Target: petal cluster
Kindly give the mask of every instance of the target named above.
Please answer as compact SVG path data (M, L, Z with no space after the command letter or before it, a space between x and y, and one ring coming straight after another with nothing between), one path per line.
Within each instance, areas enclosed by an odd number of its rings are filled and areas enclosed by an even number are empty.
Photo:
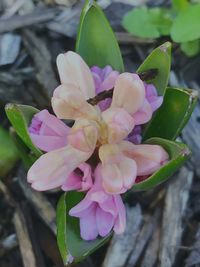
M34 189L42 191L60 187L65 191L87 191L86 196L79 204L70 210L70 215L80 219L81 237L86 240L93 240L99 235L103 237L109 234L112 229L118 234L124 231L126 218L124 205L120 196L131 188L139 176L148 176L160 168L168 159L168 155L163 148L157 145L149 145L141 144L141 125L149 121L153 113L162 103L162 98L158 96L155 86L144 84L138 75L128 72L120 74L109 66L102 69L96 66L90 69L79 55L73 52L58 55L57 62L61 85L55 89L52 99L52 106L55 116L44 110L35 115L29 128L30 135L34 144L47 153L43 155L33 164L28 173L28 180ZM99 93L113 88L113 96L100 102L95 107L86 101ZM72 127L67 126L61 119L74 121Z

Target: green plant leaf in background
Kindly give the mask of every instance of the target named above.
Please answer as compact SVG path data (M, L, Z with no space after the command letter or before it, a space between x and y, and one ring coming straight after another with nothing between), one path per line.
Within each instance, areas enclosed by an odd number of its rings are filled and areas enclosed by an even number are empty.
M188 0L172 0L172 5L174 10L179 11L183 10L187 8L189 4Z
M114 34L103 12L95 2L96 1L87 1L81 15L78 35L76 45L76 52L79 53L90 67L94 65L101 67L105 67L106 65L110 65L116 70L123 72L124 68L121 54L118 43Z
M150 189L162 183L168 179L177 169L181 167L186 160L187 160L191 153L187 146L184 144L177 142L167 140L159 138L152 138L147 141L144 143L160 145L168 152L170 159L168 162L151 176L145 180L141 182L134 184L132 190L137 191Z
M28 132L28 126L29 126L33 116L37 113L39 112L39 110L30 106L24 105L11 104L7 104L5 109L6 113L7 116L9 120L19 136L27 146L28 147L32 150L37 157L41 156L42 152L33 144Z
M200 4L196 5L188 5L188 7L178 14L173 23L171 30L171 34L172 40L179 43L192 41L200 38Z
M166 87L168 83L169 76L171 64L171 42L167 42L153 50L151 54L149 55L138 69L137 71L138 73L146 71L150 69L157 69L158 71L158 75L152 80L148 81L148 83L153 83L158 91L159 95L164 95Z
M19 155L16 147L9 135L9 134L6 130L1 127L0 128L0 177L5 177L14 166L16 162L19 158Z
M189 57L195 56L195 55L199 53L200 47L200 40L198 39L190 42L182 43L181 44L181 50Z
M78 192L72 192L64 193L61 197L58 204L57 209L57 240L59 248L64 264L66 264L69 262L70 254L73 256L75 263L81 260L89 255L101 246L107 241L108 241L110 236L103 238L98 238L93 241L87 241L83 240L80 236L80 232L79 219L68 215L70 209L80 202L83 198L85 194Z
M171 140L175 140L181 132L184 127L188 121L192 113L197 101L198 95L196 91L189 90L185 90L178 88L167 88L162 105L153 118L145 130L143 138L144 140L148 139L152 137L158 137Z
M169 10L166 9L156 8L138 7L140 8L135 8L131 11L126 14L123 18L122 24L126 30L130 33L143 38L157 38L161 36L162 35L169 35L172 23L171 15Z

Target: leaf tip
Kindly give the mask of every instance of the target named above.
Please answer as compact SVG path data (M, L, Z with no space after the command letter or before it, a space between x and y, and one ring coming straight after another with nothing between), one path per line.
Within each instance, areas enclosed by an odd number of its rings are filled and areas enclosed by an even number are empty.
M14 109L12 108L16 105L12 103L9 103L5 105L5 110L7 111L11 109Z
M199 95L199 92L196 90L192 90L188 89L188 90L190 94L191 99L194 100L198 99Z
M159 47L161 51L162 50L164 52L169 52L170 51L172 46L171 42L168 41L166 42Z
M185 147L181 152L181 154L182 156L187 158L188 157L190 156L192 152L191 151L188 147Z

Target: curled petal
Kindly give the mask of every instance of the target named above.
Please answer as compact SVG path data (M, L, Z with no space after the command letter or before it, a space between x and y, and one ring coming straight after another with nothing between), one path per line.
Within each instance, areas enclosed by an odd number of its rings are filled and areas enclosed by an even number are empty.
M140 109L143 105L145 98L145 90L143 82L140 79L138 75L129 73L124 73L119 75L116 81L115 88L114 86L113 96L112 100L111 107L116 107L123 108L132 115Z
M106 192L112 194L120 194L125 192L129 189L131 188L134 183L136 178L137 170L136 162L133 160L123 155L117 145L104 145L100 147L99 152L99 156L102 162L102 168L103 186Z
M98 205L96 212L96 220L98 232L101 237L104 237L109 234L113 227L115 221L115 217L113 217L110 213L105 211L100 207Z
M153 111L151 106L147 100L145 100L142 107L136 112L133 116L135 123L135 125L139 125L147 123L152 117Z
M89 213L93 208L93 206L94 206L92 201L87 198L84 198L83 200L79 202L76 206L71 209L70 208L69 214L70 216L79 217L79 218L83 217Z
M152 84L148 84L144 83L146 92L146 98L150 105L151 105L153 113L155 111L162 105L163 101L163 96L158 96L158 95L157 91L154 85Z
M81 163L85 161L91 156L91 152L84 152L74 148L69 145L65 147L57 150L55 150L47 153L41 156L32 166L29 170L27 178L29 183L31 183L34 189L40 191L49 190L63 185L67 179L67 178Z
M62 190L67 191L76 190L81 191L85 191L89 190L92 186L93 185L92 176L92 171L90 165L86 163L82 163L75 171L70 174L67 180L63 186L62 184Z
M75 120L79 118L83 118L87 117L90 118L95 119L97 115L97 110L86 101L81 91L79 91L75 85L71 84L64 84L66 85L61 85L55 89L52 99L52 106L54 111L58 118L63 119L73 119Z
M107 126L108 136L108 143L117 143L124 139L132 130L134 126L134 120L129 114L127 111L121 108L110 108L105 111L102 114L103 119Z
M167 153L161 146L157 145L144 144L140 145L133 145L132 143L124 141L122 147L123 145L124 153L125 155L130 157L130 158L134 159L137 164L137 176L141 176L150 175L159 169L162 165L166 163L169 158L169 156Z
M42 150L46 152L60 148L67 145L67 137L70 128L66 125L60 120L53 115L51 115L47 110L43 110L36 114L35 114L31 122L31 124L29 128L29 133L33 143Z
M85 99L91 98L95 96L95 88L93 78L91 72L89 68L82 58L76 53L71 51L67 52L68 53L58 55L57 60L57 65L61 82L63 84L72 84L76 86L82 92Z
M114 198L115 203L116 207L116 208L118 211L118 215L115 223L114 230L116 234L120 234L124 232L126 225L126 212L125 207L123 203L122 199L120 195L115 195Z

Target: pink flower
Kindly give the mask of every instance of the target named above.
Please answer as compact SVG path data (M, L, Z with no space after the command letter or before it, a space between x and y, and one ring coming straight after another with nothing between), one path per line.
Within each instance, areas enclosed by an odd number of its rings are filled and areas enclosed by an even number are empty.
M114 88L116 80L120 72L113 70L111 66L107 66L104 68L100 68L97 66L93 66L91 69L92 74L95 84L96 94L100 93L101 92L109 90L113 88ZM112 100L108 98L100 102L98 105L102 111L103 111L110 107L111 101Z
M49 152L38 159L31 168L28 173L28 181L32 183L32 187L38 190L46 190L65 185L68 191L69 187L84 191L85 185L83 180L71 173L91 157L97 159L99 157L102 164L103 187L107 193L116 194L123 193L134 184L136 176L146 172L146 164L141 164L142 160L148 164L148 172L154 171L160 167L160 155L164 153L162 148L154 149L145 158L145 151L139 155L134 152L124 152L124 141L132 131L136 125L146 122L152 117L152 109L150 104L146 98L145 86L137 74L125 73L118 75L114 82L114 87L112 100L109 108L101 112L100 107L90 105L87 101L87 99L95 96L95 87L92 75L89 68L80 56L73 52L69 52L65 54L59 55L57 61L60 78L62 83L59 87L55 89L52 99L52 106L56 116L60 119L72 119L76 121L67 134L67 144L61 148ZM131 143L127 142L134 151L136 147ZM87 180L87 186L91 184L91 181ZM100 162L98 160L94 167ZM150 146L145 148L150 150Z
M163 96L158 96L157 90L156 89L154 85L152 84L148 84L144 83L145 87L146 94L146 98L149 103L151 106L153 112L155 111L162 105L163 101Z
M69 175L66 181L62 186L62 190L67 191L77 190L78 191L85 191L89 190L92 186L93 184L92 175L92 171L90 165L85 163L82 163L76 170Z
M32 141L37 147L46 152L60 148L66 145L67 143L67 136L69 132L70 128L67 126L60 120L53 115L51 115L47 110L43 110L34 115L34 116L31 122L31 124L29 128L30 138L31 136Z
M143 144L139 145L135 145L127 141L123 141L120 145L120 148L122 152L125 156L130 158L136 162L137 168L137 176L148 176L152 174L156 171L160 169L168 160L169 159L169 155L167 153L161 146L157 145Z
M122 233L124 231L126 223L126 219L125 208L120 195L110 195L106 194L102 186L102 182L101 165L98 165L95 171L95 183L93 187L87 194L85 198L77 205L68 212L72 216L80 218L80 231L81 237L85 240L92 240L96 239L98 235L104 237L108 235L112 229L118 234Z

